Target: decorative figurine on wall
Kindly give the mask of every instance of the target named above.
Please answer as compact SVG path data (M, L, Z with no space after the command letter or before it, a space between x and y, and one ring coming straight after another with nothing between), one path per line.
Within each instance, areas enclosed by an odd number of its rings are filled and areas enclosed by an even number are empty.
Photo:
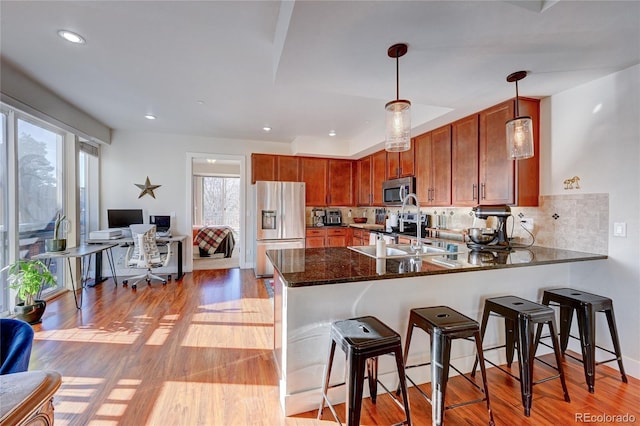
M145 182L145 184L133 184L142 190L138 198L140 198L148 194L152 196L155 200L155 197L154 190L160 187L161 185L151 185L148 175Z
M579 176L574 176L574 177L567 179L564 180L564 188L565 190L570 189L574 189L574 183L575 185L575 189L580 189L579 183L580 179Z

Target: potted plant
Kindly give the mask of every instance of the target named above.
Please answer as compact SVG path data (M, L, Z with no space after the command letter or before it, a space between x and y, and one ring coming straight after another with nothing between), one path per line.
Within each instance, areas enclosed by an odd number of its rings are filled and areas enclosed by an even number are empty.
M46 307L46 302L39 299L44 288L55 285L56 281L55 277L41 260L25 259L21 259L3 269L8 271L8 283L11 288L18 291L18 298L23 301L15 306L15 312L17 317L31 324L39 323Z
M48 252L53 252L64 251L66 248L66 239L64 234L66 230L66 217L58 213L55 220L54 228L53 239L49 239L45 240L45 247Z

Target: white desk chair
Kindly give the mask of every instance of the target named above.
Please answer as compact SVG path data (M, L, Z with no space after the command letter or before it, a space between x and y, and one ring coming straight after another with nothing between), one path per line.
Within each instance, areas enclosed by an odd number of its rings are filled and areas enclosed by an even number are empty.
M127 285L129 280L135 280L131 287L136 290L138 283L144 279L149 285L152 279L160 280L164 286L167 282L167 280L171 280L171 274L165 279L159 276L152 274L152 268L166 267L170 261L171 253L170 247L167 246L167 254L161 254L156 243L156 225L130 225L130 229L134 244L128 248L125 258L125 265L129 268L139 268L148 270L145 274L135 276L123 281L123 285Z

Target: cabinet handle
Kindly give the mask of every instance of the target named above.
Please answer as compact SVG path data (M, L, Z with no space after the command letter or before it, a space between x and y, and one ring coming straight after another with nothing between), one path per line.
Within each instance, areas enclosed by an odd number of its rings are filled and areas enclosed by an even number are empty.
M477 199L476 194L477 185L474 183L472 186L472 200L476 200Z
M486 199L485 188L485 183L482 183L481 186L482 200L485 200Z

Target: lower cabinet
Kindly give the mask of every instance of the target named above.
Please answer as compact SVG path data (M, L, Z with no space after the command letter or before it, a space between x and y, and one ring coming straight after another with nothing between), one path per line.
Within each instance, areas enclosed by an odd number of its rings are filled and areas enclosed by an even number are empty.
M352 236L352 232L351 228L343 227L337 227L333 228L329 227L323 228L308 228L306 231L306 248L329 247L345 247L351 245Z
M353 230L352 245L354 246L369 245L370 243L370 232L366 230L362 229L354 228Z

